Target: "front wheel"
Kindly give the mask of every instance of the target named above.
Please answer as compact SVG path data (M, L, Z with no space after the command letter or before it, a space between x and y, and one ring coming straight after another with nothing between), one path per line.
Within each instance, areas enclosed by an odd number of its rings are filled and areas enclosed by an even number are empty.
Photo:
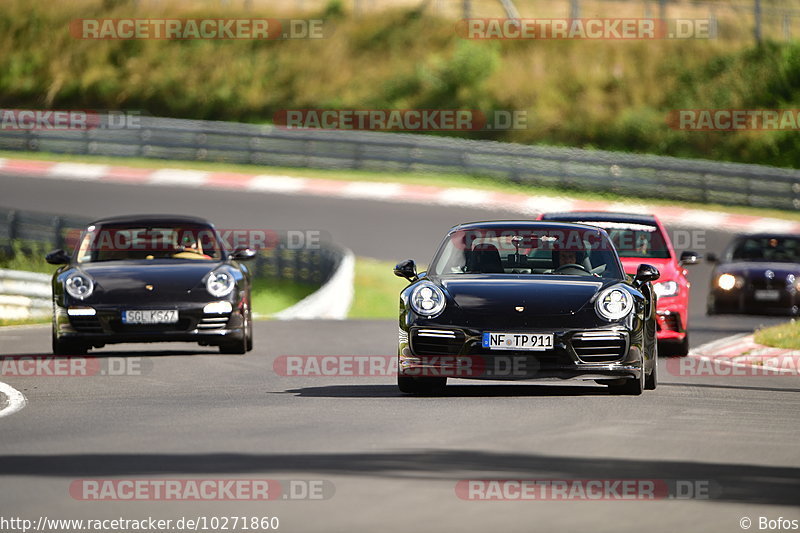
M433 394L443 392L446 386L447 377L426 377L422 378L405 376L398 375L397 382L399 390L404 393L415 394Z
M676 356L683 357L687 356L689 352L689 336L687 332L682 342L677 346L675 353Z
M58 338L53 331L51 340L52 352L55 355L60 355L64 356L73 355L79 356L87 354L89 347L85 344L72 340L63 340Z
M626 379L621 384L615 385L611 385L610 387L612 394L623 395L641 395L645 388L646 372L643 356L641 359L641 370L639 378Z
M655 390L657 386L658 378L657 379L658 369L658 353L657 342L654 346L653 363L653 368L650 374L646 376L645 382L644 389L649 390Z
M246 334L246 351L248 352L253 349L253 335L252 312L248 306L247 315L245 328Z

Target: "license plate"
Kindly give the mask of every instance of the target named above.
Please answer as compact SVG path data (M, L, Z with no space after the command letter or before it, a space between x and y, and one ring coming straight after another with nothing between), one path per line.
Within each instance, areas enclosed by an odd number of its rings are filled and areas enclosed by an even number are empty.
M554 334L541 333L506 333L484 332L482 339L482 347L494 350L519 350L542 351L553 349Z
M125 310L122 315L122 320L124 324L166 324L178 322L178 310Z
M777 290L755 290L754 295L755 299L761 301L775 301L779 300L780 296L780 292Z

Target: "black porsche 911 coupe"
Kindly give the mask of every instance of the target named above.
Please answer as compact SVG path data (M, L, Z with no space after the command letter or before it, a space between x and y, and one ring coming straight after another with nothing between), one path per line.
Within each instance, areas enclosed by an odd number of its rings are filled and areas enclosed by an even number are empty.
M793 234L763 234L737 235L719 258L714 254L707 254L707 260L715 265L712 275L707 305L707 314L740 313L799 315L800 308L800 236Z
M61 265L52 277L53 304L52 348L55 355L85 354L88 349L114 343L184 341L219 347L222 353L244 353L252 348L252 323L250 303L250 273L242 261L255 257L255 252L245 247L230 251L224 247L213 225L202 218L162 215L113 217L93 222L83 232L72 256L60 249L47 254L48 263Z
M640 265L635 276L626 276L614 246L603 229L583 224L521 221L495 221L463 224L450 229L426 272L417 274L413 259L397 264L394 273L411 281L400 293L398 387L406 393L432 393L442 391L448 378L504 380L561 379L592 380L609 386L614 393L638 395L657 386L656 299L651 282L659 277L658 269L648 264Z

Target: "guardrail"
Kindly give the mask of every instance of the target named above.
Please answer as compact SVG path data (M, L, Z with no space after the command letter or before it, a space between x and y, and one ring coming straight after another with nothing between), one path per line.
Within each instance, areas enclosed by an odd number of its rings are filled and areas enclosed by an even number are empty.
M368 170L394 172L443 172L493 177L501 180L560 189L608 193L632 197L646 197L795 210L800 209L800 171L773 167L567 148L534 146L423 135L353 131L300 130L238 123L140 117L136 128L71 131L20 131L0 130L0 149L111 156L132 156L173 160L191 160L277 166Z
M30 272L0 269L0 319L25 319L47 317L51 312L51 288L49 275Z
M285 235L281 235L274 247L261 250L251 266L253 277L294 281L324 287L329 286L340 271L350 272L350 287L352 287L352 256L349 251L333 243L321 240L319 246L299 248L289 246ZM87 218L62 216L0 208L0 255L11 258L16 253L41 253L48 248L69 248L75 231L83 229L91 221ZM28 318L50 314L50 275L27 272L0 269L0 319ZM353 294L336 288L338 303L319 296L303 307L284 311L281 318L345 318ZM341 281L336 281L335 286L341 285ZM342 300L346 306L341 310ZM320 289L309 297L316 295Z

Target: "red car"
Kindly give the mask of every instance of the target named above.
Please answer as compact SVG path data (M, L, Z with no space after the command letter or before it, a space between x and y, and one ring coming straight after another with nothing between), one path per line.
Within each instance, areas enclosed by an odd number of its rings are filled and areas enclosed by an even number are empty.
M658 332L657 337L664 350L676 355L686 355L689 349L688 328L688 313L690 286L684 266L697 263L698 256L695 252L685 251L677 258L668 234L658 218L653 215L601 212L576 212L546 213L539 216L540 220L576 222L598 226L606 230L616 247L627 274L635 275L638 265L645 262L658 268L661 274L659 280L653 284L657 297Z

